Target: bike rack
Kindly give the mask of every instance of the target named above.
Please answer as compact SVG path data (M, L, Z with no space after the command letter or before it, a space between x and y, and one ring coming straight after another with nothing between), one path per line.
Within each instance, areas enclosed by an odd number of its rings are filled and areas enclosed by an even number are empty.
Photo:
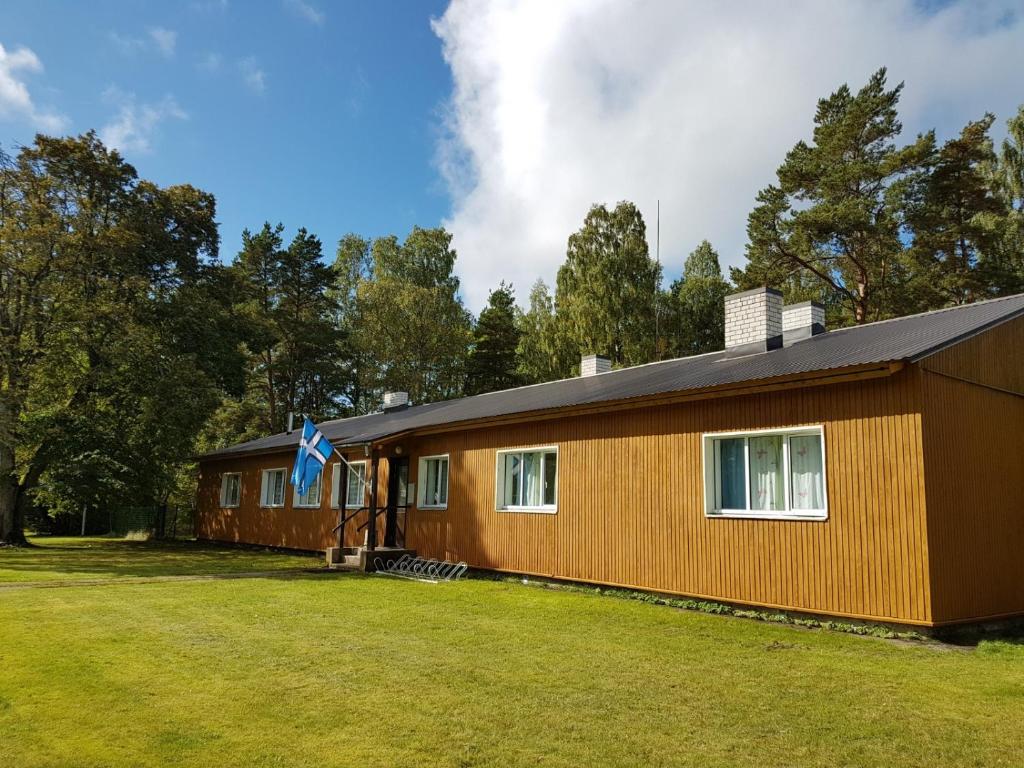
M406 554L398 559L386 563L379 557L374 560L375 572L379 574L431 583L438 583L456 581L460 579L468 569L468 565L464 562L455 563L433 559L426 559Z

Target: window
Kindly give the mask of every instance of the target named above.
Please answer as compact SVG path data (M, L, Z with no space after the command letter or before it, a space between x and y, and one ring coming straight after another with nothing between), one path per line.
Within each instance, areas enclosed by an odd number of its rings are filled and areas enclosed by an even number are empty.
M558 451L557 446L524 450L507 450L497 452L496 481L496 505L499 510L555 512L557 504L557 471Z
M367 461L350 462L348 467L345 508L357 509L365 505L367 474ZM346 465L339 461L334 467L332 483L331 506L335 508L339 507L341 471Z
M264 470L262 474L261 495L261 506L266 507L280 507L284 506L285 496L286 470L283 468L278 469Z
M237 473L225 473L222 477L222 482L220 500L220 507L238 507L240 503L241 485L241 475Z
M316 479L308 486L306 493L299 496L297 486L293 492L293 506L299 508L316 508L320 506L320 499L321 479L323 475L322 469L317 475Z
M757 517L803 519L827 519L827 512L823 428L819 426L788 430L768 430L751 433L710 434L704 436L705 514L711 516Z
M448 485L449 459L448 455L422 457L419 461L419 481L420 493L417 503L420 508L429 509L447 509L448 495Z

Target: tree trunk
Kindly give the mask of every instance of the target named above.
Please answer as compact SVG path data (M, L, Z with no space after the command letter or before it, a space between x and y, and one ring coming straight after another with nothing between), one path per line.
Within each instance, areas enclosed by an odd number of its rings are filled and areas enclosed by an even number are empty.
M17 480L14 474L14 452L12 447L7 445L0 445L0 543L22 545L26 543L23 528L23 517L19 509L19 489Z

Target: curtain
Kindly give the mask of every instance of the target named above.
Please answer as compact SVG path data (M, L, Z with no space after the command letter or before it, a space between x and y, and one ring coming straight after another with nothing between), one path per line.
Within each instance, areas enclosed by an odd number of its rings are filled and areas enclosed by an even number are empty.
M504 506L520 506L520 454L505 454L505 483Z
M434 506L446 504L447 468L447 459L427 459L426 464L425 504Z
M523 492L524 506L541 506L543 496L542 453L524 453L523 458L523 466L524 488Z
M439 466L438 491L438 504L443 505L447 504L448 474L448 459L442 459L437 461Z
M544 505L556 505L557 472L557 454L552 452L544 454Z
M319 500L320 480L323 473L321 472L309 487L305 495L301 496L299 500L299 504L305 506L314 506L319 504ZM283 489L282 491L282 498L283 496Z
M749 454L751 493L750 509L760 511L781 511L785 509L782 452L783 437L779 435L770 435L749 438Z
M284 472L279 470L272 473L272 503L275 505L282 505L284 502Z
M719 502L720 508L726 510L743 510L747 509L746 496L745 463L744 448L745 442L743 438L729 438L718 441L719 476L718 485L720 495Z
M825 508L824 496L823 467L821 439L820 435L795 435L790 438L790 453L792 508L799 510L821 510Z
M365 496L365 488L366 464L357 464L349 467L346 507L362 507Z

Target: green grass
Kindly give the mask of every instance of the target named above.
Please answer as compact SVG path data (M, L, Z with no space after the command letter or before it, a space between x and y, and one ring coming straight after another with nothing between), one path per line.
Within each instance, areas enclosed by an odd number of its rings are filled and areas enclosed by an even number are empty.
M203 574L220 574L317 567L324 565L321 558L310 555L208 545L194 542L151 542L92 537L36 537L29 540L36 546L31 548L0 548L0 585L15 582L87 580Z
M1024 645L985 643L973 648L889 641L703 614L603 596L482 579L438 586L358 574L281 576L215 581L139 583L0 591L0 766L42 766L780 766L1019 766L1024 749Z

